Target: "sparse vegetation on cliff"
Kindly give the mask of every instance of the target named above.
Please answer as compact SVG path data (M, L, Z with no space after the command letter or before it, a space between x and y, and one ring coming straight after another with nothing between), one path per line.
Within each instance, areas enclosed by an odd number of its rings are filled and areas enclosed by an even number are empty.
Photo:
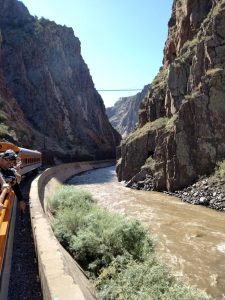
M145 163L142 167L142 169L147 169L153 171L154 171L155 165L155 160L151 157L153 156L151 156L147 158Z
M89 194L83 191L67 186L63 186L58 191L53 198L49 200L49 207L54 217L53 228L57 237L62 244L72 255L92 279L99 293L99 299L123 300L147 299L168 300L173 299L194 300L208 300L213 299L202 292L191 288L176 280L169 270L162 261L157 258L154 252L154 240L143 226L136 220L108 212L98 207L94 202Z
M198 38L196 37L191 40L187 40L184 44L181 50L180 51L180 55L178 59L178 60L185 61L186 59L190 59L190 57L192 57L195 53L196 46L199 42Z
M150 122L146 123L143 127L139 128L131 134L129 135L125 141L128 142L128 143L137 138L139 138L146 134L148 134L149 131L153 131L165 126L167 123L169 119L166 117L162 117L164 118L159 118L152 122Z
M165 85L166 83L166 79L168 72L168 68L165 68L161 67L158 74L156 76L153 81L151 85L155 88L156 86L160 86L161 87Z
M9 129L10 128L6 125L2 123L0 123L0 137L5 136L3 135L8 135Z
M35 20L34 25L35 29L35 33L37 34L42 33L44 29L39 19L36 17Z
M220 72L223 72L223 68L211 68L213 69L208 69L206 73L206 75L213 76L214 76Z
M216 168L215 171L214 177L219 178L221 180L225 181L225 160L222 161L218 163Z
M168 121L166 125L166 130L170 131L171 130L172 130L176 120L177 120L178 116L176 113L168 120Z

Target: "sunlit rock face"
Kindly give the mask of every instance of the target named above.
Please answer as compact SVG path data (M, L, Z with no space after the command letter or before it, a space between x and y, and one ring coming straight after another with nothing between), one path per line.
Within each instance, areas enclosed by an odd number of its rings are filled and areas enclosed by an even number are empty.
M132 96L122 97L115 103L113 107L106 108L106 112L108 116L109 120L112 125L121 135L124 138L130 133L133 131L138 121L138 112L140 104L144 99L149 89L150 85L146 85L142 90L142 91Z
M91 159L115 157L115 148L120 140L120 136L112 127L108 120L102 99L95 89L89 70L81 55L81 48L79 39L75 37L72 29L64 26L60 26L46 19L38 19L30 15L27 9L20 1L12 0L0 0L0 26L2 43L1 60L0 68L5 79L6 85L15 99L23 113L27 122L33 131L33 137L31 145L41 150L51 151L56 160Z
M218 161L225 159L225 54L225 0L212 1L188 0L177 0L173 2L172 16L169 22L168 38L165 44L163 66L153 81L148 95L140 106L138 128L122 142L119 153L121 154L117 167L118 180L128 180L138 172L143 166L154 175L154 187L158 190L174 190L189 185L200 176L210 174Z

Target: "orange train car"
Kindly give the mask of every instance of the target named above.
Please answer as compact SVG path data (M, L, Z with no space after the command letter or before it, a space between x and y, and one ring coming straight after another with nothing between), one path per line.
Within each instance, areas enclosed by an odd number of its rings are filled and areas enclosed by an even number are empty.
M25 148L19 147L17 145L7 142L0 142L0 153L2 153L9 149L13 150L18 156L18 157L21 161L20 168L18 171L21 175L23 175L34 170L39 168L42 164L42 157L41 152L37 151L38 150L33 150Z
M10 224L11 220L13 207L14 203L13 198L14 200L14 193L11 189L10 192L6 194L6 191L3 191L0 196L0 201L4 203L4 208L1 210L0 215L0 278L2 277L2 273L5 255L7 246L7 242L10 228Z
M4 266L3 268L5 258L6 250L8 242L8 238L13 208L14 206L14 192L10 189L10 193L6 193L6 190L0 191L0 202L3 203L4 207L0 212L0 283L2 280ZM19 166L18 171L21 175L28 173L34 170L39 168L42 164L42 159L41 152L34 150L23 148L11 143L7 142L0 142L0 154L10 149L14 151L17 154Z

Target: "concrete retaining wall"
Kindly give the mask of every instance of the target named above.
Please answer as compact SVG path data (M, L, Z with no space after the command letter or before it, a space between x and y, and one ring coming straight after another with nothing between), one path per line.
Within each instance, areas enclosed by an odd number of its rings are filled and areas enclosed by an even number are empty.
M97 162L80 162L69 164L60 165L46 170L33 181L30 192L30 206L31 220L36 251L38 259L40 280L42 285L43 297L46 300L73 300L96 299L95 292L82 270L79 266L72 258L62 247L58 242L53 233L46 211L46 205L48 197L52 196L56 188L72 176L82 172L96 168L109 166L113 164L112 160Z

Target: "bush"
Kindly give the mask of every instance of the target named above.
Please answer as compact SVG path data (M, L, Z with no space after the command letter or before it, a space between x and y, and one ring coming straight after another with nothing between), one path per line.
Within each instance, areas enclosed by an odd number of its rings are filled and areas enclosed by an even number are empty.
M57 237L62 244L73 256L84 269L96 276L102 267L106 267L111 263L113 259L119 255L130 254L134 260L143 261L148 254L153 251L154 245L154 241L150 236L145 228L136 220L108 212L100 208L94 203L89 194L80 190L77 190L73 187L64 187L60 188L53 198L48 201L50 210L55 216L53 223L53 229Z
M218 163L217 164L215 172L215 177L217 177L217 178L225 180L225 160L222 161Z
M146 160L144 166L143 164L142 169L147 169L153 172L154 172L155 168L155 161L152 156L149 156Z
M117 257L108 268L104 269L100 275L96 283L97 288L100 290L99 295L101 300L118 300L116 299L125 300L144 300L148 299L157 300L207 300L213 299L202 292L196 290L177 282L163 262L161 262L153 256L152 257L148 257L144 263L133 261L131 257Z
M154 256L154 240L149 234L146 228L141 225L139 221L123 216L111 213L98 207L93 201L88 193L68 186L64 186L58 190L54 197L49 202L49 207L55 218L53 225L53 229L57 237L62 244L72 255L93 280L95 285L99 292L100 299L109 300L137 300L152 300L208 300L212 299L202 292L197 291L177 282L165 265Z
M6 125L2 123L0 123L0 137L5 136L3 135L8 135L9 127Z
M48 208L50 209L51 213L55 214L58 211L60 211L66 208L71 209L78 209L81 211L86 210L84 211L89 210L90 205L94 202L93 201L91 195L88 193L70 186L63 186L59 188L58 188L53 197L49 199L48 200Z
M87 270L97 275L100 269L108 266L114 258L119 255L130 254L132 258L139 261L143 261L149 252L152 251L154 243L152 239L148 235L146 230L141 226L139 222L132 219L125 218L118 215L111 214L103 210L94 208L83 218L83 226L79 228L78 232L72 237L69 250L80 264Z

